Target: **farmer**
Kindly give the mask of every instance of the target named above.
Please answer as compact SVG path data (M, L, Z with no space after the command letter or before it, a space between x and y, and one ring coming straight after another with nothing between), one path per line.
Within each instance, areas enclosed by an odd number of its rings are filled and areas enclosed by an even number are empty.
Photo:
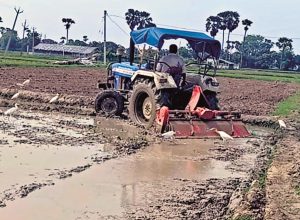
M178 50L177 45L173 44L172 43L169 47L169 54L161 58L158 63L156 69L157 71L162 72L170 73L174 79L175 82L178 87L181 87L183 82L185 82L186 76L186 71L185 64L182 57L176 54Z

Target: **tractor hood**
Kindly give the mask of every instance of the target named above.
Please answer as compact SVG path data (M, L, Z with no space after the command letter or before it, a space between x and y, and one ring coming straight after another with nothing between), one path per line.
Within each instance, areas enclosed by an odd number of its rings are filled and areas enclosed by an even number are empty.
M132 39L135 44L141 44L145 43L152 46L156 47L160 50L164 43L164 40L175 39L181 38L187 40L189 44L190 44L194 51L199 52L205 52L218 59L220 55L221 46L219 41L216 40L203 33L199 32L195 32L180 30L168 29L164 28L150 27L152 28L147 28L139 30L135 30L130 33Z

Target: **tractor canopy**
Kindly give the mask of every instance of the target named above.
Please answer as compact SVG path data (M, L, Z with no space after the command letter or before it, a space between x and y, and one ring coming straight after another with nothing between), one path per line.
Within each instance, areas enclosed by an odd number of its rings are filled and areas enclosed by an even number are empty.
M165 40L181 38L187 40L190 45L195 52L200 53L207 53L214 57L214 58L218 59L220 55L221 47L220 42L203 33L199 32L195 32L182 30L166 29L167 28L150 27L152 28L147 28L139 30L135 30L130 33L132 41L136 44L141 44L145 43L152 46L156 47L160 50L163 45Z

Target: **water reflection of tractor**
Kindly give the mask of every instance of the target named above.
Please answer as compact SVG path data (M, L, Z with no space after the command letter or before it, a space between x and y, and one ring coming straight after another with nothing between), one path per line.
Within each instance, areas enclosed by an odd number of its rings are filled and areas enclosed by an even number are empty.
M220 53L220 42L202 33L153 27L131 32L130 58L129 62L121 62L109 64L107 78L105 82L99 82L98 86L101 91L97 96L95 102L95 111L110 115L118 115L122 114L124 110L128 111L129 117L132 121L147 128L153 126L161 132L176 131L175 137L209 137L218 135L210 128L215 128L223 131L235 137L244 137L250 135L241 120L239 112L228 112L219 110L217 96L219 85L215 77L217 64ZM179 69L159 60L157 56L145 61L141 58L141 62L137 64L134 63L134 55L135 45L147 44L161 50L165 40L184 38L192 48L196 58L194 62L186 64L186 68L198 76L197 81L192 83L187 81L184 73ZM162 72L157 71L157 65L164 65L166 70Z

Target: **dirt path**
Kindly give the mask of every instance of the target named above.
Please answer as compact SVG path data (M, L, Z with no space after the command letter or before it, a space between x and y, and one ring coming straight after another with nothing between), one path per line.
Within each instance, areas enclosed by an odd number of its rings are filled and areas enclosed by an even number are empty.
M300 127L300 122L294 131L287 131L285 136L282 141L278 144L278 148L275 155L267 176L266 193L266 200L267 198L265 219L300 219L300 141L300 135L299 131Z

